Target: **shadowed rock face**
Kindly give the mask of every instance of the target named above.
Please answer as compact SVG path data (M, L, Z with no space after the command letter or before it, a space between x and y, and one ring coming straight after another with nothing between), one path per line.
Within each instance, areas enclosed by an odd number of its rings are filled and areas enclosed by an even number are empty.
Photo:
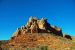
M23 26L16 31L13 36L14 37L15 36L19 36L20 34L33 33L52 33L56 35L63 36L62 31L59 27L56 26L52 27L47 21L47 19L43 18L39 20L37 17L32 18L31 16L29 19L29 20L25 26Z
M52 27L50 28L51 32L52 33L56 35L63 36L62 31L61 29L56 26L54 27ZM57 27L57 28L56 29L56 27Z

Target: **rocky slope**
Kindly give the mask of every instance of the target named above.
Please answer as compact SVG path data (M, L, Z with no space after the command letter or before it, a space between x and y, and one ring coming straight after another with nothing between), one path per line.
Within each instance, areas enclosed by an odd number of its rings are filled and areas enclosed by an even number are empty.
M23 27L17 29L15 33L14 31L14 33L9 41L4 44L6 45L1 45L2 50L16 50L14 49L19 50L17 49L22 50L74 50L75 48L75 44L72 40L71 36L66 34L64 36L61 29L62 28L60 28L56 26L52 26L46 21L48 20L44 18L40 19L39 19L35 17L34 18L30 17L29 20L25 26L21 26Z

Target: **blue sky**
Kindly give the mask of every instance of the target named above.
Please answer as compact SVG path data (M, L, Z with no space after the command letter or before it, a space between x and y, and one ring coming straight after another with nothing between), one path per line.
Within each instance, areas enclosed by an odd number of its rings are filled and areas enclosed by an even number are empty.
M65 33L67 33L73 36L75 36L75 22L74 24L75 18L75 0L0 0L0 40L6 40L10 39L10 38L14 32L15 32L17 28L25 24L26 24L26 23L28 20L29 16L38 16L38 18L46 17L47 18L49 23L53 25L56 25L62 28L62 31Z

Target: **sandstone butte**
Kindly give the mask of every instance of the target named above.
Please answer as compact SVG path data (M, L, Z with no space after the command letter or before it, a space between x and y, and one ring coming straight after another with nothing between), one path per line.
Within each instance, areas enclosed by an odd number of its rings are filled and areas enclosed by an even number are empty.
M61 28L60 28L56 26L51 26L47 21L47 19L43 18L39 20L37 17L32 18L31 16L29 19L29 20L26 25L22 26L22 27L17 29L15 33L14 33L12 37L14 38L16 36L23 34L32 33L30 34L39 33L52 33L56 35L63 36Z
M46 18L39 19L36 17L32 17L32 15L29 19L29 20L26 25L22 26L19 28L17 28L17 29L13 34L9 41L7 42L5 46L8 46L4 48L10 48L8 47L13 48L22 48L22 49L23 50L23 48L32 48L39 46L48 46L48 50L53 50L51 49L59 50L63 50L70 49L71 50L71 48L74 48L75 49L74 45L75 46L75 44L72 43L71 41L72 39L70 35L64 34L63 36L62 29L56 26L51 26L53 25L49 24Z

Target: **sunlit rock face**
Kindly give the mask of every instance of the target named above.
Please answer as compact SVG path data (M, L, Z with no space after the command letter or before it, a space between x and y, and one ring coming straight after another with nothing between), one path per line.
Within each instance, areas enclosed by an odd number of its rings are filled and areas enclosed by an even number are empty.
M29 33L33 34L34 33L52 33L56 35L63 36L62 31L59 27L55 26L52 26L48 23L46 18L39 19L36 17L32 18L34 17L30 16L29 20L26 25L22 26L22 27L17 29L15 33L14 33L12 37L22 35L20 34L25 34Z

